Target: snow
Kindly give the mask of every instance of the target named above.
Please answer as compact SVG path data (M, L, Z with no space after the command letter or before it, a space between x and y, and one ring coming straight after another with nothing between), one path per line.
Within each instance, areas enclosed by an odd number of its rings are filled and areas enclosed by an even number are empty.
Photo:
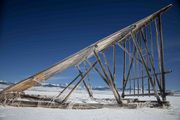
M157 108L139 107L135 109L122 108L118 107L114 108L107 108L97 109L85 110L63 109L44 108L36 107L38 108L24 107L16 107L4 106L0 106L0 120L24 120L22 119L29 120L81 120L132 120L145 120L143 119L150 120L180 120L180 97L170 96L166 98L168 99L166 100L170 101L171 106L167 108ZM77 90L70 98L69 102L88 103L95 103L100 101L96 101L89 98L87 92L84 90ZM48 95L52 96L57 95L61 88L50 88L46 87L44 88L40 87L36 87L26 91L26 93L35 94ZM111 91L105 91L95 90L93 91L95 99L96 98L102 99L104 98L108 98L113 99L113 95L112 95ZM145 97L145 98L142 97L138 99L149 99L149 97ZM108 101L111 102L113 101Z

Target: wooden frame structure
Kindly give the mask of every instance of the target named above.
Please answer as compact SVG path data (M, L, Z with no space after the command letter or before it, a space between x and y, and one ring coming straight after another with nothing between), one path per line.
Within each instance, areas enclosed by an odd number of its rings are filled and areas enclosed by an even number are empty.
M78 86L82 83L85 87L90 97L94 97L85 80L85 78L93 68L102 79L109 87L112 91L115 98L118 104L122 104L122 99L127 96L155 96L158 102L161 103L166 100L167 93L166 92L165 78L165 74L170 72L165 70L164 65L164 48L163 43L162 20L162 14L173 6L171 4L156 12L145 18L133 24L128 26L121 30L114 33L78 52L50 67L26 79L6 88L0 92L0 100L4 101L15 98L14 93L20 93L29 88L37 84L42 81L46 80L52 76L69 68L70 67L75 66L79 73L55 98L58 98L69 86L78 81L64 99L59 103L65 103L70 96ZM123 53L123 70L122 94L120 94L117 88L116 83L117 82L116 71L117 62L116 57L117 53L116 50L118 45L122 49ZM112 65L109 64L106 54L106 49L111 49L112 48L113 52ZM82 71L79 66L84 63L90 67L86 71ZM88 59L93 57L97 60L92 63ZM95 66L99 63L99 67ZM112 71L110 67L112 66ZM55 99L52 100L55 101Z

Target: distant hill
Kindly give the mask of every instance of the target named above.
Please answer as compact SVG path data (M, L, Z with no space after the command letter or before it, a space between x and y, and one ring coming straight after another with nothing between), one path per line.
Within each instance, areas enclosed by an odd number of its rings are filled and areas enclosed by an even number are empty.
M94 90L109 90L110 88L109 87L101 86L97 86L92 88Z
M0 84L9 85L15 84L14 83L2 80L0 80Z
M64 84L57 84L47 83L43 83L37 86L50 87L58 87L65 88L67 86Z

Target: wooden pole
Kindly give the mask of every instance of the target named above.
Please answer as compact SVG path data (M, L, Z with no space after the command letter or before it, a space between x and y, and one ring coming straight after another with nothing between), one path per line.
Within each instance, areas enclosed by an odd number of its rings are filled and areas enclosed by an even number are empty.
M126 77L126 53L127 52L123 51L123 86L125 85ZM124 98L125 87L123 87L122 93L122 97ZM126 48L126 42L124 42L123 47Z
M159 40L160 46L160 67L161 69L160 70L162 74L161 73L161 78L162 90L162 94L163 92L162 97L163 101L167 100L166 99L166 96L165 91L166 93L165 81L164 66L164 42L163 38L162 25L161 15L159 15L158 18L158 25L160 36L160 42Z
M134 62L133 65L133 76L137 75L136 74L136 65L135 67L136 62ZM133 89L134 92L134 96L135 94L136 82L135 80L133 81L134 85L134 91ZM135 57L136 55L138 53L135 53ZM134 44L133 47L135 48Z
M106 83L109 87L109 84L107 80L103 75L98 69L96 66L93 67L94 69L98 74ZM87 60L86 58L86 62L90 65L93 65Z
M99 64L104 74L108 80L110 87L111 88L116 100L118 104L122 104L121 98L116 88L115 87L114 83L112 81L107 74L104 67L103 66L100 58L95 50L94 49L94 53Z
M129 67L125 81L125 84L123 86L123 90L122 92L123 94L126 87L127 82L129 79L130 73L133 65L134 57L133 58L132 56ZM136 49L134 49L133 53L134 51L133 56L135 56L136 52ZM123 95L124 97L124 94Z
M146 51L149 56L148 58L150 62L150 64L152 68L152 71L153 71L153 75L155 75L155 79L157 81L158 86L161 92L162 91L161 89L162 89L157 76L157 78L156 71L155 71L154 63L153 62L152 56L150 55L150 52L148 48L147 42L144 41L147 41L147 38L144 37L143 31L141 30L141 35L142 35L144 42L145 42L145 49L146 49ZM146 39L146 40L145 39Z
M128 47L128 51L131 52L131 43L133 42L129 41L128 44L129 42ZM129 85L130 90L130 94L131 94L131 90L132 88L131 83L132 85L131 80L129 80L130 87ZM128 68L130 65L130 60L131 60L129 55L128 58ZM131 76L129 73L129 78Z
M105 64L108 70L110 76L113 81L114 81L113 75L111 71L109 66L108 61L104 52L102 52L104 58Z
M116 79L116 44L114 44L113 47L113 79L114 77L113 81L114 79L113 83Z

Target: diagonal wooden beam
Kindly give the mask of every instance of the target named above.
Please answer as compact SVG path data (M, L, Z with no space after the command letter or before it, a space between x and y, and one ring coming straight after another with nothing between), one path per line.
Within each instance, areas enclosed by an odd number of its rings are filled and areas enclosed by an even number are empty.
M124 85L125 87L126 75L126 52L124 50L123 55L123 85L122 96L124 99L124 93L125 89ZM126 50L126 42L124 42L123 46Z
M113 75L110 69L108 61L106 56L104 52L102 52L103 57L105 62L105 64L108 70L110 76L113 81L114 81Z
M112 82L111 77L110 79L106 71L105 70L105 69L102 64L101 60L97 52L96 51L95 49L94 51L94 55L95 55L98 62L103 72L109 83L109 87L110 87L113 93L118 104L122 104L121 98L116 88L115 87L114 83Z
M80 77L80 74L79 74L66 86L56 97L56 98L60 97L63 92L73 83Z
M113 47L113 76L114 80L113 78L114 82L116 79L116 44L114 44Z
M97 61L93 63L92 66L90 66L88 70L86 72L78 82L69 93L64 99L61 103L63 103L67 101L67 100L75 89L77 88L82 81L84 81L84 80L87 76L91 70L97 63Z
M142 61L135 56L131 55L133 54L131 53L123 46L119 43L118 42L118 46L125 52L126 52L127 55L132 58L133 56L136 60L136 61L140 62L142 65Z
M130 73L133 65L134 59L134 57L132 57L130 63L128 70L127 75L125 79L125 81L123 85L122 97L123 96L124 98L125 87L126 89L127 82L129 79ZM133 56L135 56L136 52L136 48L134 48Z
M145 44L145 48L149 57L148 58L150 62L150 64L152 68L153 73L155 76L156 81L161 92L162 92L162 89L157 76L154 64L153 63L152 57L150 52L146 41L148 41L147 38L147 36L146 38L143 31L141 28L140 32L142 36L143 40Z
M161 101L158 94L156 89L154 85L154 83L151 77L147 66L144 59L138 44L136 38L135 38L133 33L131 32L132 39L135 46L142 60L144 66L146 70L146 71L151 83L151 85L153 88L155 94L155 98L156 97L158 102L161 103Z
M90 98L94 97L93 96L92 91L90 91L90 89L88 87L87 82L86 84L85 80L83 80L83 83L87 91ZM81 77L82 78L83 77L83 73L80 69L79 65L75 67L78 69L78 70Z
M160 46L160 71L162 74L161 75L162 93L163 93L162 96L163 101L167 100L166 99L166 95L165 91L166 93L165 89L166 91L165 81L165 77L164 70L165 72L164 67L164 42L163 37L162 26L161 13L158 17L158 27L160 35L160 40L159 38L160 42L159 40Z
M109 84L107 80L103 75L98 69L96 66L93 67L94 69L98 74L106 83L109 87ZM86 59L85 61L91 66L92 64Z

